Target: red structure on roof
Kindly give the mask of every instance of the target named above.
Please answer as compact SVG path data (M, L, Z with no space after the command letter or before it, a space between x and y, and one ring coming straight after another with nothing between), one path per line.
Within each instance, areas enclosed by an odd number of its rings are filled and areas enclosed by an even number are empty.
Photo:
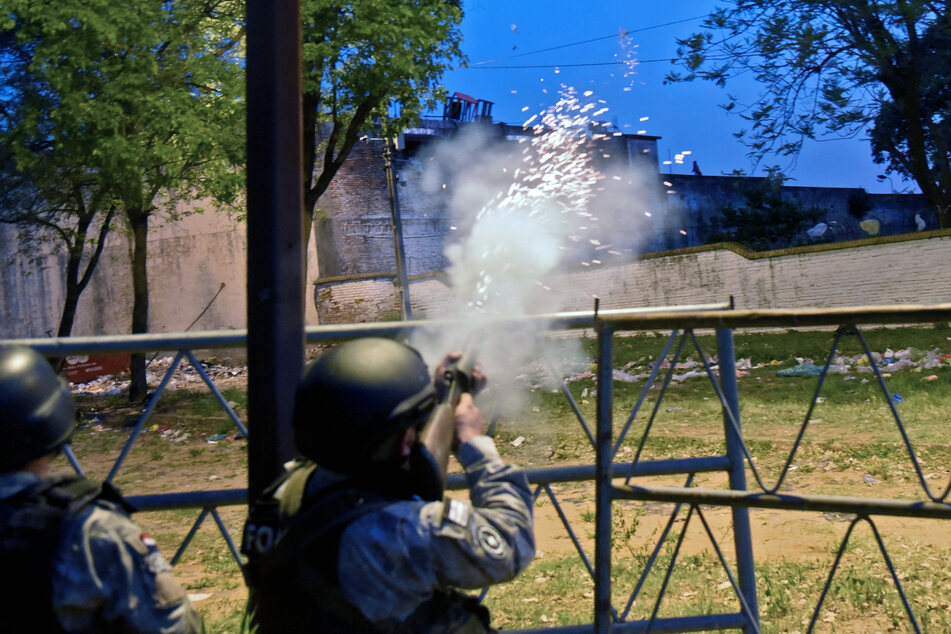
M444 109L443 119L453 121L468 122L482 120L492 121L491 113L493 102L474 98L466 94L459 92L454 92L452 96L446 101Z

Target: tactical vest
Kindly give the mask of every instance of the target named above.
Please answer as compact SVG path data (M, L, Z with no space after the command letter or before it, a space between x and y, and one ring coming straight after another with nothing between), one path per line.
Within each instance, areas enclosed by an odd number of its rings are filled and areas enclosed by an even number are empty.
M250 558L244 569L249 591L249 618L262 634L275 632L308 631L336 634L386 633L395 634L483 634L491 632L488 610L475 598L453 591L435 591L432 598L422 604L404 621L370 622L346 597L338 587L337 558L339 540L347 525L363 516L405 498L371 491L350 478L303 499L306 484L316 465L310 463L288 473L271 487L251 509L242 541L242 552ZM272 495L286 481L285 490L279 503Z
M0 500L0 573L0 631L7 633L63 632L55 616L52 603L52 576L53 560L59 548L64 521L101 497L119 496L111 490L105 492L100 485L76 476L44 479L8 498Z

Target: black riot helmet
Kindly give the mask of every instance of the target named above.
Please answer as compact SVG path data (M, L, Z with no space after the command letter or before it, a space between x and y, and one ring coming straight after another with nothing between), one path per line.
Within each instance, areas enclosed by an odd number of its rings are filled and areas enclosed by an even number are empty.
M353 473L370 465L386 462L391 456L395 440L411 427L418 426L427 420L436 404L436 394L426 365L419 353L411 347L389 339L369 337L346 342L323 354L307 366L296 395L293 420L297 449L301 454L334 471L341 473Z
M44 357L30 348L21 346L0 346L0 429L4 438L0 446L0 472L13 471L32 460L53 452L69 440L75 425L75 408L67 382L58 376Z

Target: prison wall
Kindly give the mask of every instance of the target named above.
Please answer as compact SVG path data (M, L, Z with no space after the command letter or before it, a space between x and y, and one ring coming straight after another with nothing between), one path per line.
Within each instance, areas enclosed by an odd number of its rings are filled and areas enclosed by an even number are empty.
M738 309L850 307L868 305L951 303L951 230L927 232L759 253L749 252L735 245L712 245L653 254L622 265L593 267L562 274L545 281L563 311L590 310L596 295L602 308L627 308L723 302L732 297ZM340 279L315 285L315 303L322 324L392 318L399 310L397 290L391 278ZM453 316L456 304L452 290L443 277L419 276L410 283L411 304L416 318ZM375 317L369 307L382 307Z
M246 225L227 213L207 208L201 213L189 213L174 222L162 223L159 217L153 218L148 240L149 328L150 332L172 332L239 329L246 328L246 290L247 244ZM58 328L65 292L63 277L65 255L57 251L55 245L32 244L19 237L14 227L0 224L0 257L5 264L0 270L0 338L28 338L53 336ZM131 328L132 289L131 264L131 238L118 227L112 232L90 283L80 299L72 334L76 336L128 334ZM317 314L309 292L305 291L305 304L308 324L317 324ZM312 253L308 261L308 291L317 275L316 259ZM177 211L193 211L200 204Z

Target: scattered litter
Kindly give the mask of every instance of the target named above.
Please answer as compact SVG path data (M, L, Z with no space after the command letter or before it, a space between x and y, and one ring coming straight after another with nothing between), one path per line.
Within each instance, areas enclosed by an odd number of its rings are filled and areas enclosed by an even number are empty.
M216 434L214 435L209 437L208 440L211 441L216 441L221 440L227 437L227 434Z
M673 406L675 407L666 408L665 411L667 413L680 410L683 408L680 406Z
M188 596L189 600L193 602L198 602L207 599L213 595L210 593L190 593L186 596Z
M526 440L524 436L520 436L513 440L510 444L515 447L518 447L526 441L524 440Z
M126 392L129 385L129 376L127 372L114 375L104 375L87 382L71 384L74 394L118 395ZM202 361L202 368L206 375L221 389L228 385L234 384L234 380L245 381L247 376L247 365L234 366ZM172 390L205 385L203 379L187 361L182 361L168 382L168 389ZM148 385L153 386L160 384L174 359L171 355L154 359L147 365L146 380Z
M903 398L900 394L896 393L892 394L892 400L895 404L903 402Z
M928 375L930 376L923 377L922 380L925 381L933 381L938 379L938 375Z
M777 371L777 376L790 377L813 376L820 375L822 370L810 362L803 362L796 366Z
M888 372L894 372L907 367L916 366L915 362L910 359L905 358L886 364L883 369Z
M865 473L862 477L864 482L868 485L872 485L877 483L880 482L869 474Z
M566 382L571 382L584 379L591 378L595 378L595 373L590 371L587 371L576 374L570 376L565 379Z
M672 376L672 379L678 382L682 382L687 379L697 377L702 377L706 376L706 372L692 370L680 375L676 374Z
M637 378L634 376L620 370L614 369L612 375L614 381L617 381L631 383L637 382Z

